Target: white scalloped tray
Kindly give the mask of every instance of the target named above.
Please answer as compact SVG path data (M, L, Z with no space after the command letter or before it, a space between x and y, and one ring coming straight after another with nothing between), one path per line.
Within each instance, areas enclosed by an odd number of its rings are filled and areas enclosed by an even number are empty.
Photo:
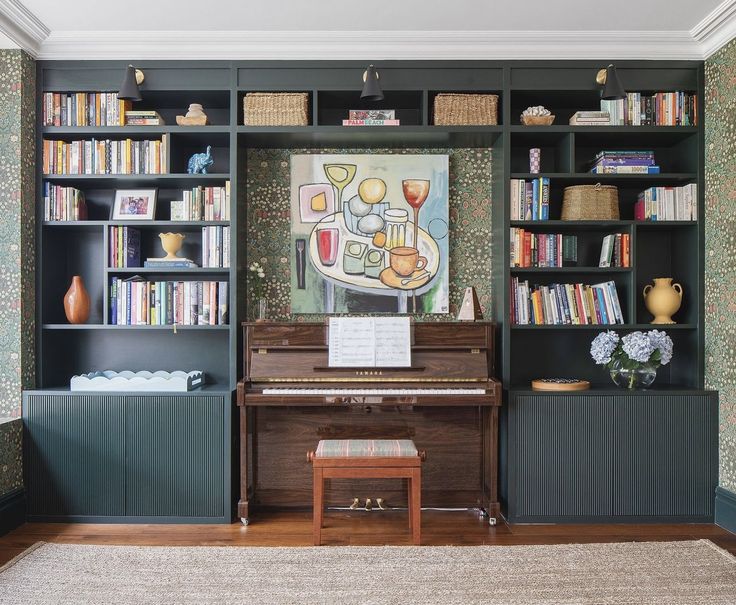
M137 372L127 371L116 372L116 371L107 370L72 376L70 383L71 391L115 391L119 392L130 391L179 392L189 391L204 385L204 373L200 371L175 371L171 372L163 371L141 371Z

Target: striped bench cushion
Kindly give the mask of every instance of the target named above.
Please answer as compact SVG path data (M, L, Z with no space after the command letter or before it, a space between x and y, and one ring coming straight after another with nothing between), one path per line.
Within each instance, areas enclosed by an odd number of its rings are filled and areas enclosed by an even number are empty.
M320 440L314 456L327 458L336 457L413 457L419 454L413 441L409 439L395 440L382 440L348 439L346 440Z

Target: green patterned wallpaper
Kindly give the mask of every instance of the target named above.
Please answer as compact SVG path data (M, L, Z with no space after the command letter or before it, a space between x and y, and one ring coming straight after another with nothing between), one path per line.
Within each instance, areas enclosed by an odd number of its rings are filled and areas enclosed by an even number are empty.
M0 289L0 417L20 417L21 389L32 387L34 382L34 315L35 295L34 226L35 100L35 64L29 56L18 50L1 50L0 55L0 198L0 281L2 285ZM22 472L21 427L20 421L0 424L0 496L22 485Z
M445 153L449 155L450 179L449 183L450 249L449 283L450 314L417 315L418 319L428 321L445 321L455 317L466 286L475 286L485 318L490 317L491 293L490 289L491 271L491 151L484 149L375 149L373 153L400 153L404 154ZM365 150L329 149L250 149L247 156L247 182L248 216L247 253L249 261L259 260L265 267L267 275L266 296L269 309L268 318L275 320L321 320L323 316L300 315L293 318L290 313L290 268L289 264L290 202L290 167L289 158L292 153L365 153ZM247 300L253 300L252 291L249 287Z
M720 391L720 485L736 493L736 313L736 137L736 39L708 58L705 67L705 248L705 357L706 385Z

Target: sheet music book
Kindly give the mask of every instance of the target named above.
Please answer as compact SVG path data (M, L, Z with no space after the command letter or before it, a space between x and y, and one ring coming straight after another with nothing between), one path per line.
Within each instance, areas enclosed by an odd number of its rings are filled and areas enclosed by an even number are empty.
M329 367L411 367L411 350L410 321L409 317L330 317L329 322Z

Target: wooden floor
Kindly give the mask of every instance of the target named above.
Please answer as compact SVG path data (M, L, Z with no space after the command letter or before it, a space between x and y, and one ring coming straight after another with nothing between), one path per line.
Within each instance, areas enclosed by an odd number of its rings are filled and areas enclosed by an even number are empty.
M253 519L247 528L238 523L227 525L149 525L28 523L0 538L0 566L38 541L81 544L189 546L194 545L235 546L310 546L312 537L311 513L263 513ZM428 545L518 545L634 541L687 540L706 538L736 555L736 536L712 524L511 525L501 524L492 528L473 511L424 511L422 515L422 543ZM355 511L348 512L326 512L323 540L325 544L360 545L410 544L408 518L406 512Z

